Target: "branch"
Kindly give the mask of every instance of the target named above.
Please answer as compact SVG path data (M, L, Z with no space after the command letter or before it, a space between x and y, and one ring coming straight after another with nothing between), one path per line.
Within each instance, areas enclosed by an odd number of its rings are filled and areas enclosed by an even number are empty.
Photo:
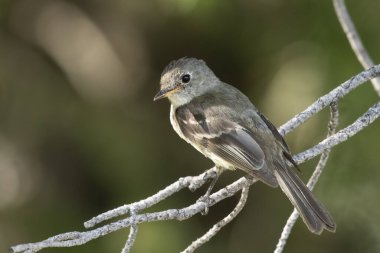
M172 209L158 212L148 213L141 213L141 211L150 207L160 202L185 188L195 191L209 180L216 177L217 173L214 167L205 172L197 176L181 178L157 193L147 198L131 204L125 205L97 216L88 221L84 224L86 228L90 228L98 224L107 220L125 215L129 213L129 217L110 223L94 229L83 232L70 232L57 235L40 242L24 244L18 245L11 247L12 252L23 252L28 253L40 251L41 249L55 247L71 247L84 244L90 241L127 227L132 226L129 238L123 250L127 253L132 246L137 230L137 224L154 221L171 220L182 220L187 219L203 211L204 209L212 206L226 198L231 197L244 188L247 188L256 181L241 178L209 196L209 201L203 202L197 202L181 209ZM368 70L364 71L348 80L332 91L319 99L303 112L297 115L287 123L281 127L281 131L285 133L289 132L301 124L328 105L337 101L358 86L376 76L380 76L380 64ZM324 150L329 149L342 142L357 133L370 124L380 116L380 101L373 106L362 116L349 126L332 135L315 146L308 150L293 157L297 163L302 163L322 153ZM213 228L200 240L201 242L205 238L210 238L218 232ZM228 215L220 224L223 226L231 220ZM232 213L239 211L239 205L244 205L239 203ZM232 218L237 217L233 213Z
M180 191L185 188L189 188L192 192L199 188L209 180L215 178L217 175L217 171L215 167L214 167L197 176L181 178L177 181L173 183L157 193L147 198L137 202L119 207L99 215L89 220L84 223L85 228L90 228L100 223L113 218L128 214L128 212L132 209L136 211L146 209L164 200L169 197L175 193Z
M232 212L227 216L223 219L217 223L205 234L201 237L199 238L190 245L183 251L180 253L191 253L195 251L195 250L209 241L214 236L226 225L230 222L238 215L245 205L247 198L248 198L249 186L246 186L242 188L242 190L241 197L238 203Z
M138 228L138 227L135 220L136 218L136 211L132 209L130 209L131 217L132 223L131 221L131 226L129 235L126 243L124 247L121 252L122 253L129 253L134 243L137 236Z
M327 106L328 106L333 102L337 101L359 86L368 81L380 75L380 65L376 65L372 67L351 78L347 81L337 87L327 94L321 97L311 105L302 112L298 114L291 119L278 129L283 136L290 132Z
M347 9L344 0L333 0L334 8L339 21L344 31L353 51L361 64L365 69L372 67L374 63L364 46ZM380 78L373 78L372 83L374 88L380 97Z
M375 121L380 115L380 102L377 102L376 104L369 108L369 110L360 117L352 124L345 128L339 131L335 134L327 138L316 145L312 148L301 153L296 155L293 159L298 163L302 163L322 153L326 149L330 149L340 143L345 141L349 138L353 136Z
M287 241L294 226L299 216L298 212L295 208L287 221L282 232L274 253L282 253ZM327 163L331 149L329 148L324 150L317 165L315 170L314 170L313 174L309 180L307 185L311 191L312 191L316 184L321 174ZM328 130L327 137L334 135L339 121L339 112L337 103L333 102L330 106L331 113L330 116L330 120L328 126Z
M206 207L210 207L223 200L234 195L243 188L255 183L258 180L249 180L245 178L240 178L240 179L223 188L209 196L209 202L198 202L181 209L171 209L159 212L141 214L119 220L95 229L84 232L77 232L77 231L60 234L49 238L43 241L35 243L24 244L11 247L11 252L21 252L30 253L40 251L41 249L55 247L71 247L85 244L90 241L119 230L130 226L133 224L138 224L148 222L168 220L185 220L204 210ZM184 178L188 186L191 186L192 180L196 183L210 172L209 170L197 176ZM173 190L173 187L179 184L184 179L179 179L178 181L167 187L163 190L161 192L167 193ZM129 206L141 204L144 200L128 205Z

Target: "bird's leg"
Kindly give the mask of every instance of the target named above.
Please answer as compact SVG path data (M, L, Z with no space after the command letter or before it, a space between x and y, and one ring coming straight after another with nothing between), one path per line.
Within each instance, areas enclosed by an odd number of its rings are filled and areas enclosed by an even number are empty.
M212 190L216 184L216 183L223 171L223 168L219 167L215 167L217 168L216 175L216 177L212 179L212 180L204 196L209 196Z
M216 170L216 175L212 180L206 192L203 196L198 199L198 201L204 202L208 204L209 204L210 200L209 197L211 193L211 192L216 184L217 181L224 170L222 167L218 167L217 165ZM204 210L200 213L203 215L205 215L207 214L209 209L207 205Z

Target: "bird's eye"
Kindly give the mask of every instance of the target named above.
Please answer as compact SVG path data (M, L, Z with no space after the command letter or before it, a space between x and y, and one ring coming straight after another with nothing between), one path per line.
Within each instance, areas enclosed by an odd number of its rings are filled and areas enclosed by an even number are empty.
M183 83L188 83L190 81L191 77L189 74L186 74L182 76L181 79Z

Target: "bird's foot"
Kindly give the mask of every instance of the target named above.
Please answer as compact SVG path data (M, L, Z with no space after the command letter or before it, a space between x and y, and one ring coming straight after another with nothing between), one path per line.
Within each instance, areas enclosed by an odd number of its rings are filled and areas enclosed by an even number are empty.
M216 175L211 182L204 196L200 197L197 201L198 202L204 202L206 205L205 209L202 211L201 212L202 215L207 215L209 210L209 206L211 205L212 201L213 200L209 197L211 193L211 192L215 185L219 177L222 173L225 170L221 167L217 167Z

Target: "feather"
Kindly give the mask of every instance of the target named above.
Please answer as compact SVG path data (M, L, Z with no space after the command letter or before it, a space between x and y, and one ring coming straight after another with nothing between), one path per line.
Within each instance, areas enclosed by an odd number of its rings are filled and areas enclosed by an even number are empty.
M285 167L278 163L274 173L281 188L286 195L292 203L296 208L307 226L312 233L320 234L324 228L335 233L336 225L330 215L323 206L323 205L316 200L311 192L291 169Z

